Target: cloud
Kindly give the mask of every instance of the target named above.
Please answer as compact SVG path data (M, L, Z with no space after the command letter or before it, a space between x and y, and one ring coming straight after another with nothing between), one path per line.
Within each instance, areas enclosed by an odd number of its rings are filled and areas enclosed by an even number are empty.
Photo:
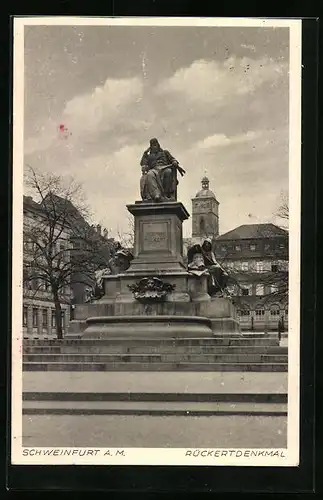
M234 144L242 143L257 139L263 134L259 131L248 131L247 133L229 137L224 134L216 134L206 137L202 140L198 141L195 146L196 148L204 150L206 149L215 148L226 146L230 146Z
M238 95L242 96L251 92L266 82L275 84L286 71L286 64L267 57L255 60L246 57L238 58L234 56L222 61L196 60L188 67L182 68L175 72L173 76L165 80L157 87L156 92L163 94L176 93L184 94L187 99L191 101L217 104L223 100Z
M141 79L137 77L132 78L118 79L107 79L102 86L98 86L91 92L76 96L67 102L61 113L57 116L51 117L41 129L36 137L27 138L25 142L25 154L31 154L37 151L43 151L56 144L60 143L61 137L59 126L62 125L73 134L72 142L85 138L85 142L88 141L99 132L106 132L114 129L116 123L123 115L129 106L135 103L139 103L142 98L143 86Z
M75 97L66 104L63 115L66 119L66 124L74 130L84 133L99 130L113 128L115 119L122 113L127 106L138 99L142 97L143 83L138 77L126 79L107 79L102 87L96 87L93 92Z

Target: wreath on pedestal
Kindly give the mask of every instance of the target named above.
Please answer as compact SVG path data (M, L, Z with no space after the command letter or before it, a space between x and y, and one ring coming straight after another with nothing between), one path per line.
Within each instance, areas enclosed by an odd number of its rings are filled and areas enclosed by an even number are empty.
M143 301L160 301L165 299L168 293L172 292L175 288L175 285L168 283L163 282L162 280L156 277L149 277L143 278L140 281L128 286L128 287L133 293L135 299Z

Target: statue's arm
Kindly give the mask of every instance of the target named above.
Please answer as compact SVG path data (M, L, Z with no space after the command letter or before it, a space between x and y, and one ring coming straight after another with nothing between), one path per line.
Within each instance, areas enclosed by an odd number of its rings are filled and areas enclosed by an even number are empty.
M184 175L185 171L182 167L179 166L179 162L171 155L169 151L165 150L166 155L167 157L167 161L173 165L177 167L177 169L182 176Z
M168 150L164 150L167 158L167 161L169 161L169 163L174 164L178 164L178 162L171 154Z
M150 150L147 150L143 153L140 164L141 166L148 165L148 151Z

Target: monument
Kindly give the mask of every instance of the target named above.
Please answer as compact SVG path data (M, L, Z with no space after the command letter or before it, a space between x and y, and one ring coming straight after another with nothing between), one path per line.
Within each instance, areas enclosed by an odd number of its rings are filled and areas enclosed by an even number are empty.
M101 275L102 291L99 298L88 304L76 306L74 323L71 330L73 336L78 332L82 339L137 338L204 338L223 333L237 333L239 329L234 306L230 297L224 293L225 283L224 272L217 263L211 250L206 243L194 253L201 253L203 260L202 267L198 265L192 249L192 258L187 268L183 261L183 249L182 222L190 217L183 204L177 200L177 174L184 175L185 171L169 151L162 149L157 139L150 140L150 147L144 152L141 160L142 174L140 181L141 200L126 206L134 218L134 245L133 254L127 265L117 271Z

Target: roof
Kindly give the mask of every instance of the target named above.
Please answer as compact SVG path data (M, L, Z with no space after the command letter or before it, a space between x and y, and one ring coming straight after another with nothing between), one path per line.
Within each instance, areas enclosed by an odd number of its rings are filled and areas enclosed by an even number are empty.
M196 194L195 198L200 198L205 197L212 198L216 198L214 193L209 189L202 189Z
M248 224L242 225L232 230L217 237L216 240L226 240L249 239L257 239L268 238L272 237L283 236L287 237L289 232L271 223L264 223L262 224Z

